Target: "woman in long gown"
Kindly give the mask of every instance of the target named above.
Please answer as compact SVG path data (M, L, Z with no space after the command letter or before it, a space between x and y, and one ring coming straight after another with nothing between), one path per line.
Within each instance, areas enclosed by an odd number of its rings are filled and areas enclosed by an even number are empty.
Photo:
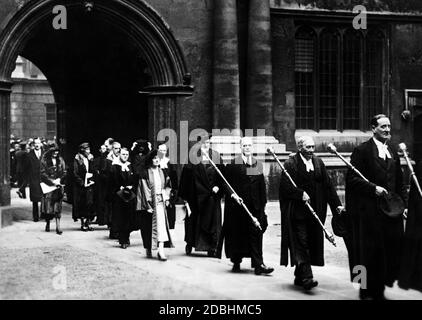
M152 250L158 250L157 256L162 262L167 260L163 247L174 247L172 241L169 229L169 224L166 209L166 202L168 205L170 188L170 179L159 166L160 160L157 154L157 150L152 150L145 160L146 169L140 174L137 195L137 210L141 212L141 233L145 250L146 248L147 257L152 257Z

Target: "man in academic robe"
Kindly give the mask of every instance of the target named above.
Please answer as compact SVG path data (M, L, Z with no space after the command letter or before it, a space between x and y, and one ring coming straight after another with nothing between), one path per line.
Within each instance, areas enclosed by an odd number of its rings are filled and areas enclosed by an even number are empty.
M408 205L408 209L404 239L403 251L398 282L399 287L406 289L414 289L422 292L422 196L419 192L412 178L411 183ZM419 160L415 168L416 177L420 186L422 182L422 160Z
M197 153L192 158L190 163L184 166L181 176L179 188L179 195L188 205L192 213L185 216L185 230L186 254L191 254L193 248L197 251L206 251L209 257L215 257L219 238L221 230L222 217L221 202L221 198L223 194L221 179L213 166L209 161L208 158L212 160L221 170L222 166L222 160L218 152L210 148L210 135L204 134L200 136L200 142L193 147L200 147Z
M113 166L120 163L120 156L121 144L116 141L111 144L112 148L107 157L106 164L106 173L108 177L109 185L107 193L106 201L106 205L108 209L109 215L109 225L110 229L109 236L110 239L115 239L115 240L119 239L118 228L119 230L119 223L118 212L116 213L113 212L113 204L112 204L114 196L113 191L111 187L111 182L113 174L112 170Z
M16 171L18 187L17 193L20 198L26 199L26 187L28 183L27 181L28 177L28 171L27 173L28 167L28 153L26 149L26 142L21 142L20 145L20 150L16 152L15 156L16 158Z
M39 203L41 200L43 193L40 185L41 179L41 160L43 156L42 144L40 138L35 138L33 142L33 149L29 153L27 157L28 173L28 179L30 194L30 198L33 207L32 211L33 215L33 221L35 222L39 221Z
M251 265L255 270L255 275L268 274L274 271L274 269L265 265L263 259L263 252L262 248L263 234L266 231L268 224L265 208L267 200L266 193L266 186L263 171L263 164L252 156L252 139L248 137L241 138L241 154L234 159L234 163L228 164L224 170L225 176L235 193L227 186L225 187L226 197L222 235L219 242L218 255L221 259L221 249L224 241L226 257L231 259L233 265L232 272L240 272L240 265L244 257L251 257ZM241 206L242 202L246 205L252 215L260 223L261 231L255 224L245 209Z
M368 182L349 168L346 179L346 207L351 219L351 229L352 252L348 254L352 280L364 270L366 275L361 279L359 297L366 300L380 300L385 299L384 293L386 285L391 287L398 276L403 236L403 217L400 213L396 218L385 214L383 207L383 199L389 194L395 193L405 202L405 190L403 186L403 176L400 164L400 159L395 149L389 142L391 138L391 126L389 118L385 115L380 114L373 117L370 123L373 134L372 138L355 148L351 156L351 164L368 180Z
M297 144L298 152L285 161L284 167L295 183L295 187L283 172L280 179L279 198L282 218L281 225L282 230L281 251L281 258L280 265L288 266L288 251L290 250L291 265L295 267L295 276L294 285L301 286L308 291L319 284L313 278L311 265L324 266L324 235L321 227L306 205L307 201L312 206L323 225L327 214L327 204L329 204L332 212L342 212L343 208L322 160L314 155L315 143L311 137L303 136L298 139Z
M109 177L108 172L107 149L106 145L101 145L100 150L100 154L93 160L93 164L95 173L95 179L96 183L94 186L95 193L94 196L95 209L97 218L98 225L110 225L109 217L110 219L110 209L107 205L106 197L109 190Z

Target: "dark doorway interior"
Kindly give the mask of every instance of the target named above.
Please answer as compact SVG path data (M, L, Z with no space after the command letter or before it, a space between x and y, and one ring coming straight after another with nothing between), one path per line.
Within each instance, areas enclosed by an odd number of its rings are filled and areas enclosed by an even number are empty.
M57 103L58 111L58 136L66 141L64 148L66 158L70 160L77 150L77 146L83 142L90 142L94 155L107 137L113 137L125 146L130 147L134 139L148 136L148 110L146 97L140 94L140 90L151 83L151 77L141 48L137 46L128 26L111 24L106 18L95 12L88 14L81 9L75 8L68 11L68 30L54 30L48 18L34 31L32 36L23 49L21 55L36 63L49 80Z

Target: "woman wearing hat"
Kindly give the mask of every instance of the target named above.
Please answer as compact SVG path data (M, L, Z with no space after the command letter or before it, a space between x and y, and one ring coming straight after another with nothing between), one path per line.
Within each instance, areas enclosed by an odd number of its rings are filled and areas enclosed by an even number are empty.
M137 190L137 206L136 208L141 215L141 233L144 247L147 253L147 257L152 257L152 250L158 249L158 255L159 260L163 261L167 260L163 247L174 247L172 241L169 229L169 224L166 209L166 204L168 204L171 187L170 179L159 166L161 162L156 149L150 152L145 161L146 169L140 174Z
M118 229L119 241L121 248L125 249L130 245L129 236L134 227L134 218L135 213L136 197L134 193L135 187L137 183L137 178L133 171L131 163L128 161L129 155L127 148L122 148L119 155L120 161L114 163L111 170L112 174L111 184L112 192L112 211L115 216L116 221L116 225Z
M55 217L56 225L56 233L60 235L62 231L60 227L60 223L62 207L63 191L63 185L66 174L66 169L64 159L60 156L59 149L54 145L50 145L50 149L45 154L41 161L41 182L49 186L56 186L56 189L48 193L43 194L41 201L41 217L46 220L45 232L50 232L50 221Z
M94 171L93 164L93 157L90 151L90 147L88 143L82 143L79 147L79 151L74 160L73 167L73 176L74 180L73 187L73 200L72 217L76 222L79 218L81 221L81 231L90 231L94 230L90 226L90 222L93 218L94 214L93 201L93 187L94 181L92 180Z

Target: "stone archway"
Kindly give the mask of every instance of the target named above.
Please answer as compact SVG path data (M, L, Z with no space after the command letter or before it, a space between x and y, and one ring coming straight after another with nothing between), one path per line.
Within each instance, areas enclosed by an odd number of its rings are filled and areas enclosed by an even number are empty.
M117 35L122 35L127 43L132 49L127 52L142 52L142 59L146 64L150 78L138 91L146 97L148 112L148 134L151 140L155 135L159 128L167 127L177 129L177 123L176 110L183 101L183 97L192 94L193 88L184 83L187 68L181 50L165 22L153 9L142 1L134 0L118 0L96 1L92 12L85 13L84 2L76 0L66 1L66 6L69 16L68 24L84 21L88 19L84 14L92 15L93 24L100 21ZM58 46L63 45L63 38L48 29L54 16L52 12L53 7L59 3L53 0L35 0L27 3L10 17L0 36L0 205L6 205L10 204L9 171L10 106L11 74L14 68L17 55L23 52L39 64L46 76L52 78L51 84L57 101L65 101L73 87L63 85L64 81L55 70L54 62L46 59L39 53L42 48L35 50L31 43L37 34L48 34L51 52L55 50L50 41L56 41ZM82 54L82 60L87 51L81 51L73 54ZM64 59L62 55L53 57ZM95 57L90 60L95 64Z

